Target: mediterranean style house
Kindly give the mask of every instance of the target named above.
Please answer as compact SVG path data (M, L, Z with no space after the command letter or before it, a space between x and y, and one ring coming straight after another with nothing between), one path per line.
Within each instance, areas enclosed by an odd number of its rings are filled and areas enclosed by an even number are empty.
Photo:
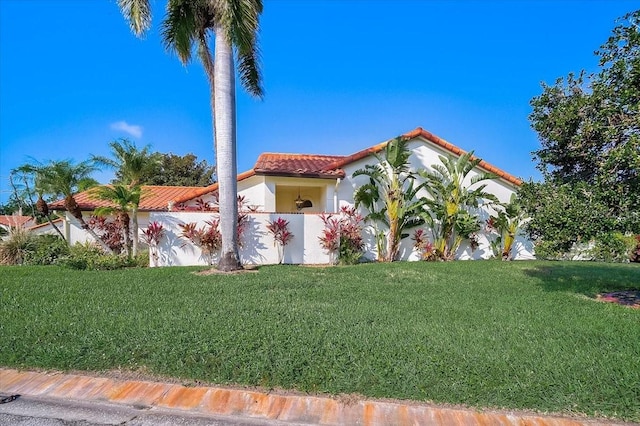
M367 182L366 177L352 177L355 171L378 161L376 154L380 153L390 141L386 141L350 155L343 156L335 155L266 153L260 155L253 168L238 175L238 193L248 210L250 228L244 235L240 253L242 261L248 264L265 264L278 262L273 240L266 228L267 222L281 217L289 222L289 228L295 237L285 248L284 262L298 264L321 264L330 262L330 255L322 250L318 240L324 226L321 215L339 212L342 206L354 206L353 194L358 187ZM165 236L158 249L159 253L157 264L161 266L207 264L199 249L181 238L180 224L195 223L200 227L217 215L216 200L218 184L205 187L166 187L150 186L144 187L139 216L139 225L142 230L152 221L163 225ZM407 140L411 152L410 163L413 170L426 169L440 163L439 156L460 156L465 151L421 128L400 135ZM522 183L520 179L482 160L468 178L483 172L494 173L498 178L488 181L485 190L495 195L500 202L507 202ZM480 235L478 248L473 250L463 245L457 255L458 259L478 259L491 257L488 237ZM91 239L67 213L64 223L64 231L71 243ZM106 205L104 201L94 200L89 192L77 194L76 201L88 216L95 208ZM516 259L533 258L533 244L520 236L515 243ZM420 257L414 251L409 237L401 245L400 260L416 260ZM365 232L366 258L375 259L375 244L371 230ZM51 208L63 209L63 201L52 203ZM484 220L489 217L490 211L486 209L479 214Z

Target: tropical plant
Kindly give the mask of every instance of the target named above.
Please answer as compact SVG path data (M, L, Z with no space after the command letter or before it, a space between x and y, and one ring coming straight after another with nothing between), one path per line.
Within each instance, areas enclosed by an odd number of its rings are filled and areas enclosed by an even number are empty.
M150 172L157 169L161 162L161 156L157 153L151 153L149 145L139 149L136 144L126 139L119 139L110 143L111 153L112 158L93 156L92 160L97 164L116 169L116 179L113 184L126 185L117 191L110 194L104 193L108 200L111 195L113 201L117 203L122 202L122 197L130 199L127 210L131 212L132 232L133 236L132 243L132 255L136 257L138 250L138 211L140 200L145 195L140 193L140 186L145 183L142 179Z
M213 265L217 254L222 246L222 238L219 229L219 219L215 218L210 221L205 221L206 226L197 229L197 223L178 224L181 230L181 236L188 240L200 249L207 262L208 265Z
M354 207L342 206L339 215L329 214L320 216L325 226L319 238L322 248L328 252L333 258L331 263L350 264L357 264L362 258L364 247L364 242L362 236L364 218L360 215Z
M136 185L127 186L122 184L114 184L109 186L100 186L91 190L91 196L101 200L112 202L114 206L104 206L95 209L94 213L98 216L106 216L114 214L121 227L125 250L128 258L138 253L132 253L132 249L130 219L129 212L135 212L141 197L141 187ZM134 229L134 239L136 234Z
M158 261L159 257L158 248L161 241L164 238L165 232L161 223L154 221L148 224L148 227L142 233L143 239L148 246L151 258L153 259L152 266L158 266Z
M50 161L43 165L33 165L29 166L38 179L38 183L43 193L52 195L56 197L63 196L65 209L80 223L82 229L86 230L107 253L112 253L112 251L93 230L89 227L82 214L81 210L74 197L74 193L86 190L97 185L97 183L90 175L98 168L90 161L85 161L75 164L69 160L62 160L60 161Z
M286 220L280 217L277 219L272 221L268 221L267 230L272 234L274 241L274 246L278 246L278 262L279 264L283 263L284 259L284 249L287 244L293 239L294 235L290 232L289 227L289 221Z
M45 218L51 226L63 240L66 240L63 234L53 221L47 203L44 198L46 190L43 185L40 169L32 164L26 164L12 170L9 177L9 181L12 188L12 199L16 201L19 210L26 206L25 201L28 201L29 211L33 212L34 217ZM33 204L33 197L37 195L37 201Z
M498 201L494 195L485 191L486 183L471 189L474 185L486 180L494 179L496 176L490 173L480 173L468 179L469 174L482 160L474 157L472 151L461 155L456 159L451 157L439 156L441 163L432 165L430 170L423 169L418 172L425 180L425 188L430 196L425 203L426 208L423 213L423 218L430 226L433 236L433 241L436 253L442 260L453 260L461 243L465 239L471 239L473 249L473 237L480 228L480 223L476 215L472 214L469 210L478 208L487 201L492 202Z
M430 261L438 260L438 256L437 258L433 244L425 234L425 230L420 228L415 230L412 239L414 242L414 248L419 252L421 260Z
M125 248L125 243L122 230L122 224L117 220L113 220L106 216L102 216L92 215L87 222L88 227L98 234L103 242L115 253L121 253Z
M230 271L242 268L239 256L236 227L238 214L236 201L237 189L235 75L234 46L237 56L240 80L245 89L254 96L263 97L258 59L257 34L262 6L262 0L168 0L166 15L162 25L162 39L167 50L176 53L183 64L190 62L194 45L205 71L210 86L217 168L219 183L220 222L222 239L222 251L218 267L221 271ZM150 0L117 0L120 8L136 34L141 36L151 25ZM215 57L212 57L210 42L211 34L215 39Z
M8 237L4 241L0 242L0 264L9 265L19 265L25 263L28 253L34 249L35 247L34 239L30 233L22 227L16 226L9 229Z
M523 225L528 221L528 217L516 194L512 194L508 203L498 203L493 208L497 210L497 214L491 216L487 221L486 228L489 233L498 235L490 243L492 247L494 256L500 256L502 260L513 260L514 256L512 249L515 239Z
M419 191L424 187L425 183L417 183L417 175L410 170L409 159L411 152L407 146L408 140L401 138L397 138L387 143L384 152L384 157L376 155L378 163L374 165L367 165L362 169L356 170L352 177L363 176L369 177L369 181L358 188L354 194L356 208L363 205L369 212L365 219L374 222L374 231L376 237L379 260L390 262L397 259L401 240L409 235L406 231L424 223L422 212L426 201L423 197L419 197ZM383 231L378 228L378 223L387 229L386 244L383 244Z

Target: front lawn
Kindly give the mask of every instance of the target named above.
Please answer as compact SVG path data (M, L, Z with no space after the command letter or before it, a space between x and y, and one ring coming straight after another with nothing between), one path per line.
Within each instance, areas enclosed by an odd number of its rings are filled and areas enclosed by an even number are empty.
M640 310L591 300L599 292L640 287L639 265L549 262L460 261L449 263L415 263L369 264L347 267L315 268L296 266L273 266L238 275L195 275L196 268L165 268L106 271L77 271L55 267L0 267L0 364L6 367L104 371L120 369L210 383L247 385L335 394L346 393L493 408L528 409L640 421Z

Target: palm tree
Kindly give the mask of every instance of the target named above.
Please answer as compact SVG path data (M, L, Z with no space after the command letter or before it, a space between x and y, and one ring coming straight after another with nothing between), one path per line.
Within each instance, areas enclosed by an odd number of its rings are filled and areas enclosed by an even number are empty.
M167 50L176 53L183 64L190 63L194 46L207 76L210 88L216 159L219 187L220 228L222 236L222 249L218 269L226 272L242 268L239 258L236 228L238 215L237 204L236 117L234 47L237 55L239 75L244 88L252 95L259 97L263 95L258 59L257 34L262 6L262 0L168 0L166 16L162 25L162 38ZM140 35L149 28L151 20L149 0L118 0L119 5L135 34ZM212 34L214 36L215 55L212 59L210 44Z
M83 191L97 185L96 181L89 176L98 168L89 160L74 164L69 160L63 160L61 161L51 161L45 165L37 166L32 166L34 171L39 178L41 187L43 192L56 196L63 196L65 208L70 214L78 220L82 228L87 231L106 252L111 254L113 252L96 233L88 226L83 217L82 212L74 197L74 193Z
M367 165L362 169L356 170L352 177L363 176L369 177L369 182L359 187L354 194L354 199L357 207L362 204L368 209L369 213L366 219L381 223L388 229L385 252L383 245L384 234L374 225L376 236L378 255L382 260L390 262L397 259L401 240L409 235L404 232L425 222L420 213L426 200L418 196L418 192L424 187L424 183L415 185L416 175L410 171L409 160L411 153L407 146L407 139L397 138L386 145L384 158L377 156L379 163L374 165Z
M485 199L494 202L498 201L494 195L484 191L486 184L481 185L472 190L471 187L479 182L496 178L495 174L487 173L482 173L471 178L469 186L464 183L468 175L482 160L473 156L473 151L462 155L456 159L449 157L439 156L441 164L431 165L432 170L419 170L419 175L423 177L427 183L425 187L431 196L426 203L427 209L423 215L426 221L431 227L434 237L434 247L438 256L445 260L453 259L462 240L481 228L477 218L469 212L469 208L478 208Z
M140 180L145 176L149 176L149 171L154 170L161 164L161 155L157 153L151 153L149 144L141 149L138 149L135 144L126 139L119 139L110 143L112 158L97 156L92 156L92 161L97 164L105 166L116 170L116 183L128 186L128 191L138 191L138 196L133 199L130 210L132 214L131 215L133 240L133 256L137 256L138 250L138 211L140 199L140 185L144 183ZM113 200L118 204L117 198Z
M110 186L99 186L92 191L92 195L98 199L114 202L115 206L97 208L94 213L99 216L116 214L117 219L121 226L122 230L124 244L126 251L127 257L131 257L132 254L130 236L130 221L129 212L134 212L134 206L138 206L141 198L141 186L130 186L119 184L115 184Z

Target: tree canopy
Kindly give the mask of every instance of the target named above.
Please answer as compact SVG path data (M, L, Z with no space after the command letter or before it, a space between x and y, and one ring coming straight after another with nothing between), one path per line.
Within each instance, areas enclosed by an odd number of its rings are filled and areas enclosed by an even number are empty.
M207 186L215 183L215 175L216 169L205 160L198 161L197 157L191 153L182 156L171 153L160 154L160 162L151 170L145 173L141 177L141 181L148 185L175 186Z
M629 233L640 234L640 10L636 10L619 19L609 38L595 53L599 60L598 71L589 74L585 71L557 79L554 85L542 84L542 93L531 100L532 112L529 117L533 129L538 133L541 148L533 153L545 181L541 183L527 182L520 192L525 206L533 219L528 225L530 236L538 240L540 252L559 253L566 252L575 242L604 239L612 233Z
M534 157L547 182L557 185L585 183L593 187L608 208L608 213L619 220L619 230L640 232L640 140L640 9L621 18L608 39L595 54L599 57L599 70L589 75L584 71L577 75L570 74L565 78L559 78L552 87L542 83L543 93L531 100L533 110L529 117L533 128L538 132L542 148L534 152Z

